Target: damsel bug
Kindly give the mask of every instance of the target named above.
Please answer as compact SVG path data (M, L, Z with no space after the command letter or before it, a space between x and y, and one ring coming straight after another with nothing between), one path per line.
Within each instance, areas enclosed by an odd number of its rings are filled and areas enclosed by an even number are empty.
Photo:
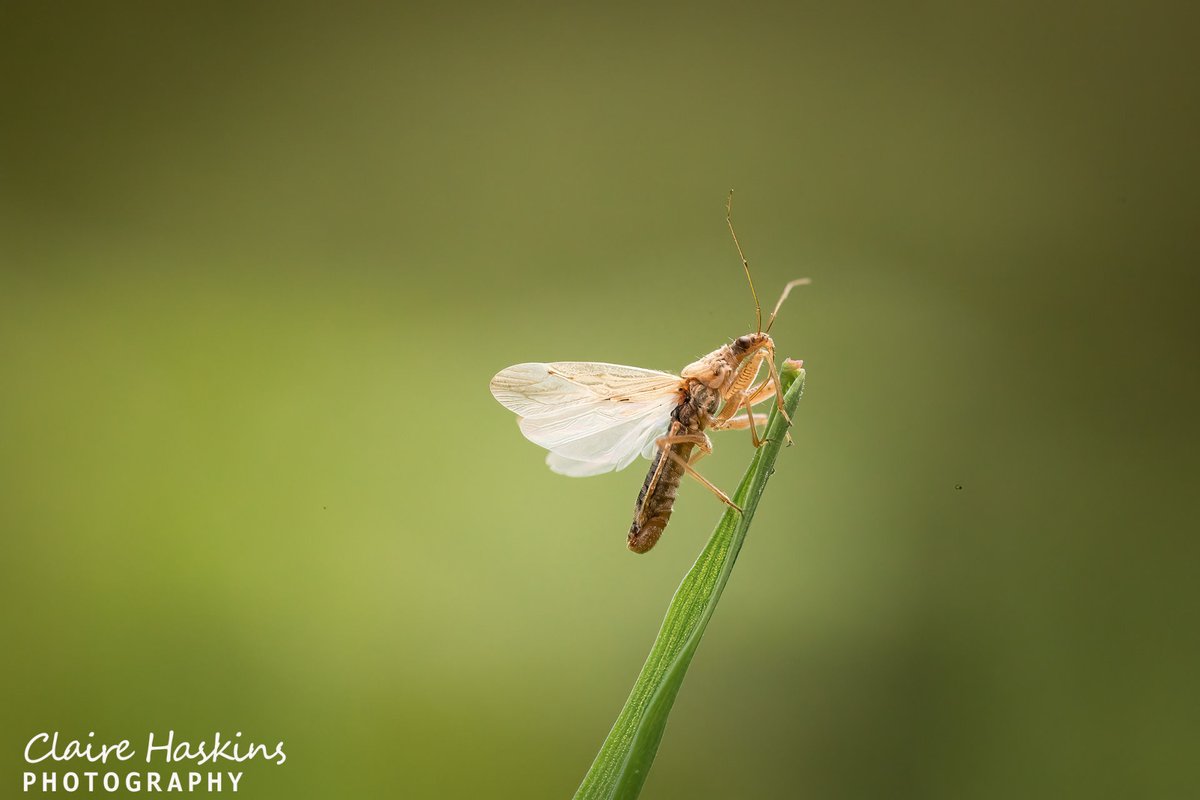
M761 310L748 265L732 224L732 191L726 204L726 220L756 305L756 333L743 335L685 367L679 375L634 367L596 362L522 363L503 369L490 382L491 393L501 404L518 415L520 429L527 438L550 451L546 460L549 467L560 474L583 477L623 469L640 454L652 462L636 502L634 518L628 534L628 549L644 554L656 544L669 520L683 474L694 477L723 502L741 512L728 496L696 471L694 464L713 449L706 430L749 429L756 448L761 442L756 427L766 422L766 415L753 412L753 406L774 397L785 418L780 379L775 364L775 346L769 332L783 302L794 287L808 283L808 278L788 282L763 328ZM765 363L769 377L756 384L757 377Z

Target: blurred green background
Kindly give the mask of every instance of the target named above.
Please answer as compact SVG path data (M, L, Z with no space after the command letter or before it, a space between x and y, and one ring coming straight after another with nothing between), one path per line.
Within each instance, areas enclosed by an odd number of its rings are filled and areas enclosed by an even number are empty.
M4 115L0 131L0 446L5 786L19 786L23 743L40 730L140 742L150 730L199 740L218 730L286 744L286 766L249 766L240 792L251 797L569 797L631 688L670 597L722 510L699 486L686 485L665 539L646 557L623 546L643 467L583 481L554 476L486 389L489 376L511 362L580 358L674 370L753 326L753 307L722 217L726 189L736 187L738 230L767 304L788 278L811 275L774 327L781 355L806 359L809 381L794 435L681 695L644 796L659 798L846 798L1179 797L1195 794L1200 728L1196 518L1198 87L1193 15L1184 4L910 4L472 5L14 4L0 12ZM747 435L721 433L705 474L731 489L752 454Z

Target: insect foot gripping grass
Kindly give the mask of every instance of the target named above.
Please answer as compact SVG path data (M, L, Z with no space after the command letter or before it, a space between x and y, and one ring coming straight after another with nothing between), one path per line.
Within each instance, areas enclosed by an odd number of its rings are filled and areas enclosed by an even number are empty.
M800 361L786 361L782 370L783 404L771 414L763 441L732 499L742 510L727 509L701 554L684 578L671 601L659 633L624 706L577 791L575 800L626 800L638 797L662 738L667 719L686 672L730 574L759 503L803 391L805 374Z

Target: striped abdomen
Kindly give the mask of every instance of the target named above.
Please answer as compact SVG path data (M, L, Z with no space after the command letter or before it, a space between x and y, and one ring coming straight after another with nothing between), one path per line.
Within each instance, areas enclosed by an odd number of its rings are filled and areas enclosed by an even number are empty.
M628 536L628 549L638 553L645 553L655 545L669 521L684 469L680 463L670 458L660 448L647 475L636 502L634 518ZM690 442L672 444L668 449L684 461L688 460L695 445ZM660 471L658 465L665 459Z
M653 548L669 521L679 486L685 470L683 463L688 463L696 443L692 441L671 443L666 450L660 448L655 457L637 499L634 518L628 536L628 548L637 553L644 553ZM669 435L675 437L682 435L701 436L718 404L718 396L716 392L694 381L688 381L686 396L673 412ZM668 451L679 459L668 457Z

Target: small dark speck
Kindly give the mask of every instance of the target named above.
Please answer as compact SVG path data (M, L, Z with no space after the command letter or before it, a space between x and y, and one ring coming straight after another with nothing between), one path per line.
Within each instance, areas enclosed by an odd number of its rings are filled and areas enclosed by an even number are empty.
M963 488L964 487L960 484L956 484L955 489L958 490L962 490Z
M323 506L323 508L322 506L323 510L327 510L327 506Z

